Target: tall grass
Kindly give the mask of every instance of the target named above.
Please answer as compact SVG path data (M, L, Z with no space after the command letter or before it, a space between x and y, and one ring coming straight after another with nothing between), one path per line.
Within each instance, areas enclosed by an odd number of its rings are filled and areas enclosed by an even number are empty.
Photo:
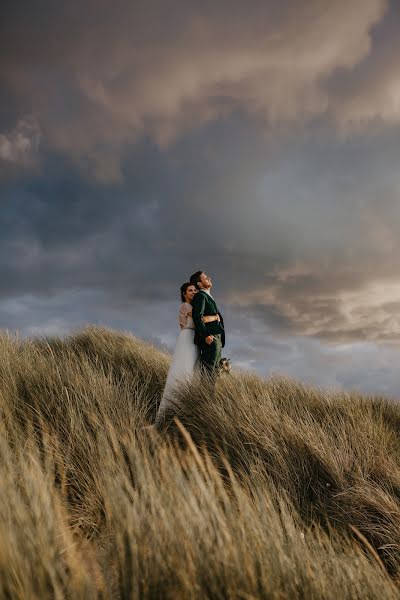
M385 399L312 389L282 377L265 380L245 372L221 377L215 390L197 378L177 394L177 419L159 433L142 427L153 422L169 365L169 356L127 334L91 327L63 340L52 338L20 341L4 333L0 340L0 597L14 599L85 598L296 599L391 599L400 597L400 406Z

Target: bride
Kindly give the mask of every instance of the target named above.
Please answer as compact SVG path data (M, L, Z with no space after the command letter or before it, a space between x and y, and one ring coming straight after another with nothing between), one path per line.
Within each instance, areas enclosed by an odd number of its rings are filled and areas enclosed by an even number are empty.
M194 344L194 338L195 328L192 316L192 301L198 290L192 283L188 282L182 285L180 289L182 303L179 310L178 318L180 329L163 393L156 417L155 424L157 428L165 419L167 411L175 406L174 399L174 392L177 385L182 382L190 380L195 373L199 372L200 366L200 354L198 346ZM216 320L218 316L205 316L201 319L206 323Z

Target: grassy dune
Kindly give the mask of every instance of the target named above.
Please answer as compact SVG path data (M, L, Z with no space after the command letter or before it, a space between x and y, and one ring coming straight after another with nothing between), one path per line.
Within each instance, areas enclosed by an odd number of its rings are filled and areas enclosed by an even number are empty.
M400 407L384 399L320 391L283 378L264 380L245 372L221 378L215 392L196 381L180 391L179 420L160 435L142 428L153 421L168 369L169 356L131 336L101 328L88 328L66 339L19 341L5 334L0 337L0 598L20 599L75 598L267 599L400 599Z

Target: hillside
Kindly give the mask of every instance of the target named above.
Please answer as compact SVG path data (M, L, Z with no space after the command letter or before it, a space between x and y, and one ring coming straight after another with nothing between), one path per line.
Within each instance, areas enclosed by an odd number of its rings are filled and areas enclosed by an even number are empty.
M54 338L19 341L4 333L0 337L0 474L2 490L0 505L0 598L20 599L77 598L259 599L400 599L400 407L386 399L312 389L282 377L265 380L244 371L221 377L215 393L197 381L181 390L179 420L160 435L142 427L153 421L167 373L169 356L130 335L92 326L62 340Z

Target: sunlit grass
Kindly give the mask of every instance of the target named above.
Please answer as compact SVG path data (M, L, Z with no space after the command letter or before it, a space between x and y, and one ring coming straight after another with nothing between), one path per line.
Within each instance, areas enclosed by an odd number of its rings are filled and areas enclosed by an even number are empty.
M248 600L256 598L379 599L400 598L400 407L384 399L312 389L282 377L266 380L244 372L221 377L214 391L197 380L180 391L178 418L160 433L142 427L153 422L168 370L169 356L125 333L91 327L65 339L29 340L20 342L4 333L0 338L0 475L2 495L0 505L0 598L79 598L234 598Z

